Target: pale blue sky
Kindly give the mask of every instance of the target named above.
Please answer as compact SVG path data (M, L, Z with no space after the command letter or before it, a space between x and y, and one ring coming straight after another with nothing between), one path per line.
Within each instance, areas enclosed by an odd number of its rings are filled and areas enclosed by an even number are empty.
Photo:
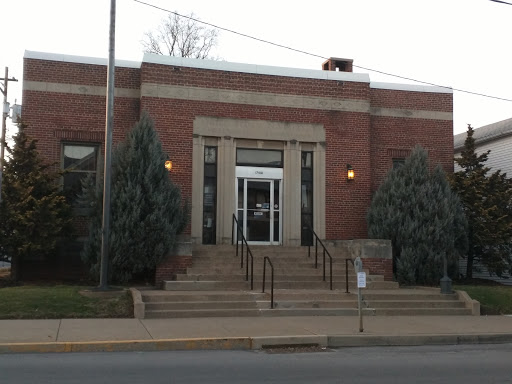
M401 0L344 0L317 2L302 2L286 0L260 0L253 2L226 0L190 0L178 2L163 0L145 0L149 3L185 14L193 12L202 20L227 28L326 57L342 57L354 59L354 64L446 86L512 99L512 50L509 45L512 35L512 6L492 2L488 0L437 0L423 1ZM3 76L5 66L9 67L10 75L20 79L20 83L9 83L9 102L21 101L21 88L23 53L27 50L108 58L108 46L109 0L17 0L8 3L9 15L0 24L0 35L3 45L0 57L0 70ZM301 54L249 40L226 32L221 32L218 47L214 53L227 61L312 69L320 69L322 59ZM116 58L140 61L142 57L141 40L145 32L157 26L167 14L130 0L117 0L116 43ZM468 122L477 127L512 117L512 103L454 92L454 133L465 132ZM371 81L406 82L368 71ZM356 68L355 72L367 72Z

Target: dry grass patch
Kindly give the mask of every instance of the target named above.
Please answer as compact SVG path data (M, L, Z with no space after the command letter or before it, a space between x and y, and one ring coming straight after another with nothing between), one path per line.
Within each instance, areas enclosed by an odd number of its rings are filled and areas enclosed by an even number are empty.
M65 318L133 318L133 304L129 291L115 298L104 298L100 297L94 298L85 297L78 292L88 287L79 286L61 285L45 286L28 285L24 286L8 287L0 289L0 319L42 319Z

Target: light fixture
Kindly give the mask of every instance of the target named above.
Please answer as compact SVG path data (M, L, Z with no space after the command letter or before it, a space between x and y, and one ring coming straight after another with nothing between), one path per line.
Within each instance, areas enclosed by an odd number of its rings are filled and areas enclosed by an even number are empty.
M172 167L172 162L171 160L167 160L166 162L165 160L165 168L169 171L171 171Z
M349 181L354 180L355 176L355 173L351 165L349 164L347 164L347 180Z

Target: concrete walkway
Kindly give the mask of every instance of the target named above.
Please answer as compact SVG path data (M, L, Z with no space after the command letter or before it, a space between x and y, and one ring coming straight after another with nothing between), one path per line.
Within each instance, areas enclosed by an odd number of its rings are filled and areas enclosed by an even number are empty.
M0 320L0 353L45 352L140 351L215 349L259 349L265 346L314 344L324 347L334 347L445 344L512 343L512 316L376 316L364 318L364 331L360 334L358 316L316 316L311 317L277 317L154 319L66 319L44 320Z

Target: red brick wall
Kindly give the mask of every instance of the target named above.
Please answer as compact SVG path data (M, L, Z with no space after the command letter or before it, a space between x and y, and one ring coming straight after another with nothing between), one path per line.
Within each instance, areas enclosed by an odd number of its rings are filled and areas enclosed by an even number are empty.
M365 216L371 197L391 167L393 154L410 151L417 143L425 146L433 162L440 162L449 172L453 166L453 138L451 121L373 116L368 113L362 113L234 104L144 97L140 99L116 97L115 101L114 144L122 139L139 117L141 109L147 110L155 121L165 151L169 153L173 161L172 180L181 186L184 197L191 199L192 135L194 118L199 115L204 116L288 122L322 124L326 129L326 239L366 238ZM251 74L188 68L143 63L141 69L116 68L116 87L138 89L141 83L155 83L256 92L328 97L335 99L351 99L371 101L372 107L393 108L450 112L452 108L452 95L448 94L371 89L367 83L343 82ZM105 123L105 97L29 91L24 91L23 117L29 125L28 134L39 139L39 147L48 161L60 162L60 142L65 141L103 142ZM106 66L56 62L41 60L25 59L25 80L106 86ZM351 182L346 181L346 164L352 164L357 178Z
M106 96L83 95L51 92L30 91L24 90L23 95L23 110L22 115L24 122L28 124L27 134L38 139L38 146L43 157L50 162L60 164L61 148L61 142L85 142L104 143L105 132ZM31 59L24 59L24 81L32 81L106 87L107 73L107 66ZM114 143L119 142L139 118L139 99L116 97L114 109L114 126L113 139ZM122 88L139 89L140 85L140 70L136 68L116 68L115 75L115 87Z
M101 96L87 96L70 94L29 91L24 90L23 95L23 111L22 118L28 125L26 132L30 136L38 139L38 147L43 157L50 162L60 164L61 148L61 142L84 142L103 143L105 134L106 98ZM113 140L115 144L125 137L126 133L135 123L139 117L139 100L132 98L119 98L115 98ZM102 147L101 152L105 152Z
M326 130L326 163L330 165L326 170L326 195L327 215L326 219L327 239L366 238L366 223L361 212L365 212L370 200L370 186L369 115L361 113L338 112L222 103L214 103L185 100L163 99L143 97L141 103L142 109L148 111L155 121L157 129L162 140L164 150L169 153L173 161L172 179L181 186L184 197L191 198L192 141L193 121L196 115L205 115L213 117L235 118L306 123L319 123L324 125ZM357 182L348 183L346 179L346 163L351 164L357 171Z
M442 165L446 172L453 172L453 121L397 117L371 116L371 162L372 176L371 191L375 192L391 168L393 158L406 157L416 145L420 145L428 151L431 169L438 163ZM371 107L378 107L447 112L453 112L453 95L446 93L409 92L393 90L371 89Z
M371 103L372 107L379 107L421 110L435 111L452 112L453 108L453 98L451 93L437 93L415 92L399 90L379 89L372 88L371 91Z
M143 63L141 67L141 83L154 83L170 85L187 86L255 92L274 93L311 96L368 100L370 96L370 89L368 83L344 82L325 80L287 77L244 73L169 66L149 63Z
M372 258L363 258L363 264L364 268L369 270L369 275L383 275L385 281L393 281L393 270L392 259Z
M186 273L186 269L192 265L192 256L174 256L170 255L156 268L155 281L155 286L160 286L164 280L173 280L175 275L178 273Z
M93 86L106 86L107 72L107 65L97 65L34 59L24 59L24 72L23 76L25 81L40 81L67 84L75 84ZM115 67L115 86L121 88L139 89L140 85L140 68Z
M453 172L453 126L452 121L446 121L419 119L372 116L371 123L372 138L371 142L372 176L372 192L376 191L392 166L392 158L397 157L404 157L418 144L428 151L430 166L434 167L439 162L447 172Z

